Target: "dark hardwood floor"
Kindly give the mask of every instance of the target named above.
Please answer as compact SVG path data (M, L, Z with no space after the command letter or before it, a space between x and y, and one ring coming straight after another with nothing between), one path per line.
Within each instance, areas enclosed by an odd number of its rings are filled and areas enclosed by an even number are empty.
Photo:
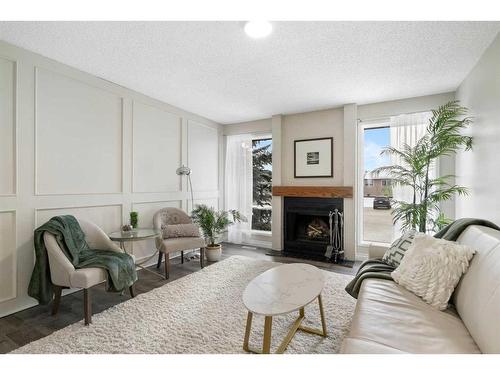
M83 290L62 297L58 316L51 316L51 306L36 306L5 317L0 318L0 353L6 353L33 341L37 340L65 327L83 319ZM278 256L269 256L266 249L230 244L224 244L223 259L235 255L240 255L284 263L304 262L312 264L326 270L350 275L354 275L359 265L357 261L352 268L321 262ZM171 260L171 268L169 281L141 269L138 273L139 278L135 285L136 295L146 292L187 275L200 269L199 258L186 261L182 265L179 257ZM96 314L131 298L127 292L123 295L105 292L104 283L91 288L93 313ZM156 267L152 265L150 269L156 271ZM163 271L163 265L158 271Z

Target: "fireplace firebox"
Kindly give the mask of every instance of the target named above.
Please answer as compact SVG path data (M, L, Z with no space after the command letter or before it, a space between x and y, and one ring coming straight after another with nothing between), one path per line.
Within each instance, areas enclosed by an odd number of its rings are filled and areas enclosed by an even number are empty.
M331 261L338 263L343 260L344 241L343 228L343 198L335 198L297 197L284 197L284 255L299 257L316 260ZM329 245L332 246L332 239L333 239L335 251L330 248L330 256L326 257L327 252ZM332 217L332 234L330 231L330 217Z

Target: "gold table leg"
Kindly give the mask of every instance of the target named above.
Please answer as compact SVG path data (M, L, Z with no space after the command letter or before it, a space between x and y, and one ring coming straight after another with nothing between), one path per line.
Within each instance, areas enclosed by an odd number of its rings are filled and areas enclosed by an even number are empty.
M243 346L243 350L248 351L246 352L251 352L251 350L249 348L249 336L250 336L252 321L253 315L249 310L247 317L247 321L245 330L245 334Z
M322 330L321 330L314 328L303 326L299 326L298 329L305 332L318 335L325 337L327 337L326 321L325 319L322 301L321 295L318 295L318 301L320 313L321 322L322 326ZM301 309L301 314L303 311L303 309Z
M276 354L280 354L284 353L284 352L291 341L295 335L300 326L302 321L303 321L304 317L303 315L300 315L295 321L288 333L283 340L276 351Z
M298 330L299 330L309 333L327 337L327 332L326 323L321 295L318 295L318 300L322 329L321 330L300 325L305 317L304 307L300 308L299 312L299 316L295 321L286 336L282 341L276 351L276 354L282 354L286 349ZM266 354L270 353L272 325L272 316L265 316L263 346L262 351L249 348L249 337L251 332L251 328L253 316L252 312L248 312L243 347L245 351L259 354L263 353Z
M322 325L323 335L325 338L327 335L327 333L326 322L323 307L322 299L321 295L322 294L318 295L318 301L320 313L321 321Z
M269 354L270 352L271 341L272 323L272 316L266 316L265 318L264 329L263 346L263 350L262 350L264 354Z
M249 338L251 330L252 321L253 315L251 312L248 312L243 347L245 351L254 353L259 354L269 354L270 352L271 341L272 325L272 316L265 316L264 330L263 341L263 349L261 350L253 349L249 347Z

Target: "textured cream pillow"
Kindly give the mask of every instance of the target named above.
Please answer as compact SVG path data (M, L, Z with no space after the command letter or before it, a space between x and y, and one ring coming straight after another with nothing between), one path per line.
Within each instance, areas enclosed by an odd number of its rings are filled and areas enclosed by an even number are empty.
M465 273L474 254L475 250L467 246L458 244L458 243L435 238L425 234L417 234L412 243L406 252L399 266L390 274L396 282L417 295L430 305L440 310L444 310L448 307L448 302L461 277Z

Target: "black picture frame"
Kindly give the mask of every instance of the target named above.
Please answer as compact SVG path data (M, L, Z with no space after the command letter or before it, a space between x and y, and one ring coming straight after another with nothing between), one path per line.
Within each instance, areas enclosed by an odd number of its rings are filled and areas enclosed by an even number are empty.
M320 137L322 138L300 139L294 141L294 178L329 178L333 177L334 170L333 169L333 145L334 141L333 137ZM330 145L329 150L330 155L327 159L329 163L330 170L330 174L324 174L312 175L310 174L306 175L302 175L297 173L297 157L304 157L304 155L297 155L297 146L299 143L306 142L313 143L322 141L329 141ZM311 165L316 165L320 163L319 156L319 152L313 152L308 152L305 156L307 159L307 163Z

